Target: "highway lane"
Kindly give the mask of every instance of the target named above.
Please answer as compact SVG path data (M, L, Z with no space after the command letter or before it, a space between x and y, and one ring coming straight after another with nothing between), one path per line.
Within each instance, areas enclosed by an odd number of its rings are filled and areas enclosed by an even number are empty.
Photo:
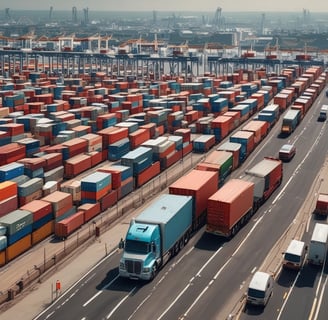
M49 313L51 319L130 319L177 319L185 314L188 319L197 319L206 312L210 319L225 315L231 305L235 303L236 297L243 293L245 289L244 285L254 269L258 268L275 242L292 221L308 191L310 185L323 161L320 157L312 157L307 160L306 155L311 146L323 148L322 144L315 144L313 137L320 136L319 125L308 124L309 119L313 119L309 113L290 139L297 137L297 141L300 145L294 160L284 166L285 175L283 184L267 202L260 209L249 224L238 233L235 238L228 242L203 234L202 229L191 240L187 247L164 268L152 283L144 283L120 279L116 279L118 260L118 255L111 256L104 264L99 266L93 278L73 289L66 299L58 302ZM266 155L275 155L284 141L277 138L277 132L280 128L278 123L268 139L263 142L245 164L244 168L255 163ZM295 175L284 192L280 196L279 202L275 198L292 175ZM306 158L303 166L295 172L297 166ZM298 135L308 129L309 135ZM238 245L244 241L241 247L237 252ZM293 195L293 202L289 201L291 195ZM255 225L255 231L250 233ZM276 230L273 226L280 226ZM301 183L305 177L305 183Z

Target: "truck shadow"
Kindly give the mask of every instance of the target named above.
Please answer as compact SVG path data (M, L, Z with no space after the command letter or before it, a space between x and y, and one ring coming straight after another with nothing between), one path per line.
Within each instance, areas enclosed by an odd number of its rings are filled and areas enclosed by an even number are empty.
M96 289L100 291L106 290L108 291L129 292L134 288L136 287L137 288L133 291L133 295L137 293L140 288L144 285L148 283L149 282L143 281L136 281L126 278L117 277L118 275L118 267L112 269L107 273L105 278L103 278L101 282L96 285Z
M315 283L316 279L318 275L321 271L321 267L312 265L307 263L303 265L303 267L299 277L296 282L295 285L295 286L300 288L303 287L313 287Z
M212 251L216 251L228 240L224 238L216 235L215 235L204 232L202 236L200 238L195 245L195 248L202 250Z
M296 270L294 270L282 268L281 272L277 280L277 284L280 286L288 288L291 287L291 286L295 280L298 273Z

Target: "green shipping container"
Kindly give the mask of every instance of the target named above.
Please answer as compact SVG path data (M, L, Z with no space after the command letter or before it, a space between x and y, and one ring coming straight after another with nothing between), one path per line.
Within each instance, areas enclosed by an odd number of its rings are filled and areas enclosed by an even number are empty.
M7 230L7 235L12 235L19 231L23 228L33 223L33 214L30 212L26 210L22 210L18 209L18 210L13 211L4 216L0 218L0 225L6 226Z

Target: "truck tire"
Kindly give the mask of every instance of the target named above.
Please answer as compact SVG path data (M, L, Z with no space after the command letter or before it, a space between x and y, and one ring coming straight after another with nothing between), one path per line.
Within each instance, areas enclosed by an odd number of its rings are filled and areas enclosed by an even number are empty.
M184 246L189 242L190 236L189 232L186 232L185 236L184 234Z
M154 265L152 267L152 271L150 280L152 280L156 277L158 270L157 265L155 262Z

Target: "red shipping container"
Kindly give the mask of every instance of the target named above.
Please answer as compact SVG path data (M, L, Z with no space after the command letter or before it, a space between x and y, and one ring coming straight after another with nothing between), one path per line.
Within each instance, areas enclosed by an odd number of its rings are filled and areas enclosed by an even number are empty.
M101 211L105 211L106 210L112 206L117 203L118 199L118 192L117 190L113 190L107 194L100 200L101 206Z
M15 161L17 161L26 157L26 149L25 145L20 145L17 143L11 143L0 147L0 166L2 165L9 164Z
M254 134L254 142L256 146L266 135L268 131L268 122L264 121L253 120L249 122L242 128L242 131L246 131L253 132Z
M78 211L83 211L84 213L84 222L86 222L90 220L96 216L101 212L101 207L99 202L93 204L89 203L86 203L82 205L77 208Z
M1 217L17 209L18 207L18 200L17 195L15 195L0 202L0 217Z
M34 200L20 207L21 210L26 210L32 213L33 215L33 222L35 222L46 216L52 212L52 207L50 203L42 200Z
M19 160L16 162L24 164L24 166L25 168L33 171L44 167L46 164L46 159L42 158L24 158Z
M64 169L64 173L65 177L69 179L74 177L83 172L91 168L92 166L91 156L85 154L81 154L73 157L65 161Z
M187 174L179 179L171 185L169 187L169 193L179 195L189 195L193 196L194 200L194 206L195 218L197 219L205 213L207 206L207 202L209 197L215 193L218 189L218 185L219 181L218 172L208 171L202 171L193 169Z
M253 203L254 183L238 179L232 179L227 182L216 192L208 198L207 220L206 231L209 232L229 237L233 228L240 219L247 214L252 215Z
M156 162L155 162L149 167L144 170L137 175L136 180L137 187L139 187L146 183L159 174L160 174L160 162L158 161Z
M131 147L131 149L135 149L138 145L139 146L146 141L150 139L150 134L149 130L145 129L139 129L129 134L129 138Z
M67 218L55 223L55 236L59 237L60 238L65 238L67 237L76 230L81 227L84 223L84 211L78 211L73 215Z
M182 157L182 150L177 150L179 151L175 151L169 155L165 157L160 160L161 161L161 165L162 169L166 169L168 168L175 163L179 161Z
M220 129L220 138L222 139L226 137L229 133L231 131L234 129L233 118L231 117L222 115L215 118L211 123L211 129L218 128Z
M91 166L93 167L99 164L103 161L102 156L102 151L94 151L87 153L87 154L91 156Z

